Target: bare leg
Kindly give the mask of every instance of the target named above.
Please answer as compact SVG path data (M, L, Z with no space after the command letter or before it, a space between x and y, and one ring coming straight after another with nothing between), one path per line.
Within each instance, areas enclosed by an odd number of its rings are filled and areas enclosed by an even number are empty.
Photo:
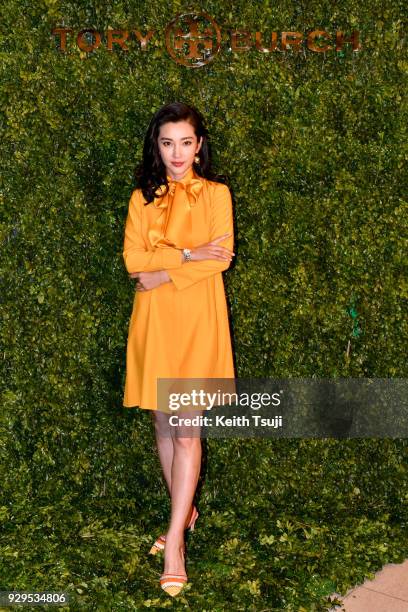
M168 491L171 497L171 473L174 451L173 441L170 432L170 426L168 422L168 415L158 411L151 412L154 421L155 429L156 442L160 461L163 473L166 483Z
M157 446L165 480L171 496L171 517L169 529L166 535L165 560L164 573L185 574L185 567L183 555L184 543L184 531L190 516L193 499L199 476L201 464L201 437L188 437L188 433L183 434L183 430L170 425L168 421L169 415L156 410L152 415L154 419ZM195 412L193 416L201 413Z
M170 525L166 537L165 558L164 573L186 574L183 554L184 546L184 531L186 522L189 517L201 467L201 437L181 437L175 436L173 440L174 452L171 476L171 498L172 508Z

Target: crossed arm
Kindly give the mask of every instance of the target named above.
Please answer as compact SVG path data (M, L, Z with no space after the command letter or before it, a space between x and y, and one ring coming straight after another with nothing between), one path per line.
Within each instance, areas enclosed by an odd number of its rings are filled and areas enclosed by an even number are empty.
M227 186L220 184L216 188L212 204L211 215L210 241L191 250L191 261L183 262L182 250L170 247L157 247L152 251L146 251L141 232L141 213L143 204L138 193L131 197L125 231L125 238L123 255L130 278L137 278L136 289L140 291L146 291L154 289L164 283L173 282L177 289L182 289L228 268L234 255L233 250L233 224L231 194Z

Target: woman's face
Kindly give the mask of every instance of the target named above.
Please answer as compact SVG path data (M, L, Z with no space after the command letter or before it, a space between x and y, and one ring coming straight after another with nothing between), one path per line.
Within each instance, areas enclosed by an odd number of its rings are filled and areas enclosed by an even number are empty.
M200 149L202 142L202 136L198 142L192 125L186 121L179 121L177 122L167 122L160 127L158 139L158 145L161 157L166 169L168 175L172 178L178 180L182 178L192 166L195 156Z

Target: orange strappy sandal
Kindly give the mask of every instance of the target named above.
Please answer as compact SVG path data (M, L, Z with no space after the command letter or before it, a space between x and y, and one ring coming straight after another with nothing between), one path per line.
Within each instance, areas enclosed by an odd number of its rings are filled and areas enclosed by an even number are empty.
M149 554L155 555L160 552L164 551L166 538L165 534L161 534L156 540L150 549ZM199 512L193 504L189 522L185 529L191 530L189 531L194 531L196 521L199 516Z
M187 575L180 575L169 573L163 573L160 578L160 584L162 589L168 594L173 597L179 594L187 583L188 581ZM184 561L184 553L182 553L183 559Z

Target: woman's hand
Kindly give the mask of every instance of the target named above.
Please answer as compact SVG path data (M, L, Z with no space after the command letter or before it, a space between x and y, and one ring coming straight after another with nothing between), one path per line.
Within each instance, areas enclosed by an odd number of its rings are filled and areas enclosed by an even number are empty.
M129 278L133 278L137 279L136 286L136 291L144 291L151 290L171 280L169 276L165 270L158 270L160 271L139 272L131 273Z
M232 234L227 233L215 239L208 243L198 246L191 250L191 261L212 260L231 261L232 257L235 253L224 247L218 245L219 242L224 240Z

